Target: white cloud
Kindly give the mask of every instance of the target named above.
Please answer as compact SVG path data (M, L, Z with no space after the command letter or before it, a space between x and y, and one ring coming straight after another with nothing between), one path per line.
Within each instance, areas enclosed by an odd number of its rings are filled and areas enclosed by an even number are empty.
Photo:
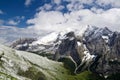
M56 5L55 10L59 11L64 9L65 7L61 5L58 6L57 7Z
M31 5L32 1L33 0L25 0L25 4L24 2L25 6L29 7L27 6Z
M50 10L52 7L52 5L48 4L44 4L44 6L37 8L37 11L44 10Z
M58 5L60 4L62 0L53 0L54 3Z
M80 3L79 2L77 3L73 2L67 5L67 9L70 11L74 11L79 10L84 8L84 6Z
M50 12L45 12L45 11L42 11L36 14L34 19L31 19L27 21L28 24L34 24L34 26L32 26L34 29L36 29L36 30L50 30L51 31L51 30L55 30L54 28L58 29L58 27L56 26L56 24L59 24L65 21L65 19L61 12L58 11L50 11ZM53 27L53 26L56 26L56 27ZM57 27L57 28L56 28Z
M108 7L120 8L120 0L64 0L62 1L67 1L73 3L77 2L77 3L90 5L95 7L95 5L98 5L102 7L104 7L108 6L106 7L110 6Z
M4 26L2 27L0 26L0 31L1 29L0 33L4 33L4 35L9 35L5 37L7 39L11 38L12 39L18 38L22 36L26 37L31 36L35 33L35 34L37 33L43 35L49 32L54 31L59 31L63 30L67 28L73 28L80 29L86 26L87 25L91 25L101 27L107 27L111 29L111 30L115 30L120 31L120 4L120 0L62 0L65 1L69 1L70 3L66 5L66 8L71 12L69 13L63 13L59 11L65 8L65 6L63 5L61 5L61 0L53 0L53 4L57 4L58 5L54 7L52 4L46 4L43 6L37 9L37 11L34 17L34 18L28 20L27 23L28 24L34 24L23 29L18 28L14 28L10 29L6 28L7 29L3 30L1 28L4 28ZM25 17L23 16L18 16L14 18L16 19L9 20L8 23L12 25L17 25L22 19L23 21ZM109 5L112 7L109 9L105 10L99 7L94 6L97 5L98 5L102 7L105 7ZM92 8L88 9L83 9L86 7L82 4L86 4L92 6ZM30 5L32 0L26 0L25 5L28 6ZM0 24L2 24L5 22L2 20L0 20ZM94 2L95 4L92 3ZM0 39L2 39L1 37ZM53 9L55 10L52 10ZM21 36L18 36L19 35Z
M97 0L96 3L101 6L105 6L104 7L108 5L112 6L113 7L120 7L120 0Z
M9 20L7 24L12 25L18 25L19 23L19 21Z
M16 16L15 19L20 20L24 20L25 18L25 16Z
M118 0L114 1L115 0L62 0L65 1L71 2L66 6L69 11L71 11L70 13L66 13L64 14L57 9L57 7L56 7L55 11L41 11L37 12L34 18L27 21L28 24L32 24L34 25L28 27L30 28L34 28L32 29L36 30L40 31L38 30L54 31L58 31L68 28L75 28L80 29L84 26L87 25L91 25L101 27L109 27L110 29L120 31L120 26L119 28L120 22L120 8L111 8L107 10L105 10L99 7L94 6L96 5L103 6L105 7L109 5L111 5L113 7L119 7L118 3L119 4L120 4ZM87 4L93 6L92 8L88 9L84 9L84 5L82 4ZM61 10L65 7L62 5L57 6L61 8L59 9ZM48 9L51 9L52 5L49 4L50 8L49 6ZM95 3L95 4L93 3L94 1ZM103 4L104 2L104 6ZM47 8L46 6L45 8Z
M0 9L0 14L4 14L5 13L1 10Z
M5 21L0 19L0 24L1 26L4 22Z
M25 16L18 16L14 17L11 19L7 21L9 22L6 22L6 24L14 26L19 24L21 21L25 19Z
M95 13L101 13L105 11L102 9L97 9L96 7L92 7L91 10L92 11Z
M0 43L3 43L4 45L8 45L11 44L13 41L16 41L17 39L19 39L19 38L35 38L35 37L38 37L38 35L37 34L35 34L35 31L30 29L26 29L26 28L18 28L14 26L0 26ZM42 34L42 32L41 33ZM39 35L40 36L40 35Z
M96 9L96 13L88 9L82 9L78 11L73 11L70 13L62 14L61 12L57 11L51 11L47 12L43 11L36 14L34 18L27 21L28 24L33 24L35 25L28 27L31 28L32 28L39 31L41 30L52 31L60 31L67 28L74 28L81 29L83 26L88 25L92 25L100 27L107 27L113 30L115 30L120 31L120 26L119 28L120 22L120 9L114 8L112 9L110 9L106 11L102 11L98 9Z
M96 0L62 0L65 1L72 2L73 3L78 2L82 4L91 4Z
M36 11L44 11L42 10L47 11L49 11L53 9L54 10L55 10L59 11L64 9L65 7L66 6L58 5L54 7L53 6L52 4L44 4L44 6L37 8Z

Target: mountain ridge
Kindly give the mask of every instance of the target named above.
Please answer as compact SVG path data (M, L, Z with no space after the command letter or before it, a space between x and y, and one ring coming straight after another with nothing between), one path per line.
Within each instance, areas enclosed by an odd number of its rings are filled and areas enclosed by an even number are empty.
M32 45L31 51L35 51L33 50L36 49L37 54L41 55L41 53L46 54L52 54L53 59L59 61L59 59L63 58L67 56L71 56L73 61L74 61L77 66L75 70L74 69L74 73L79 73L86 70L89 70L93 72L103 76L103 77L111 75L115 73L119 73L120 71L120 62L119 53L120 51L118 47L120 46L119 42L120 40L120 34L119 32L115 32L111 31L106 27L104 28L100 28L93 26L90 26L86 27L81 31L80 32L77 30L68 30L68 32L66 33L63 32L63 34L57 33L59 34L53 33L55 35L55 34L58 36L53 36L56 38L50 40L50 43L48 39L48 43L45 44L41 42L41 40L40 38L39 40L40 42L37 44L33 46ZM78 34L81 33L83 34ZM52 33L51 34L48 35L51 35ZM47 39L46 37L45 39ZM29 52L29 49L28 50Z
M15 50L7 47L0 44L0 79L3 80L80 80L78 79L85 80L90 80L88 79L97 80L95 79L99 80L103 79L98 75L92 73L88 71L85 71L80 74L76 74L76 75L71 72L70 68L67 68L69 67L67 66L72 67L68 65L71 65L73 64L71 60L69 59L67 60L71 63L69 64L68 63L67 64L60 62L53 61L46 58L47 57L42 57L33 53L30 53L22 51Z

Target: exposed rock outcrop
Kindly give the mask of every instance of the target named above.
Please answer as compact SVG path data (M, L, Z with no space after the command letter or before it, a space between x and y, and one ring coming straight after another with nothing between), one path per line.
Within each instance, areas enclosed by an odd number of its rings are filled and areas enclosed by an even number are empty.
M90 26L88 26L84 32L82 33L84 34L77 34L82 31L76 31L72 30L72 31L56 33L52 33L47 36L42 38L42 39L34 41L31 43L29 44L32 45L27 47L27 51L32 51L32 50L37 52L43 52L41 51L53 53L54 57L54 60L58 60L58 61L65 57L70 56L72 61L75 63L76 67L74 72L77 73L81 72L85 70L89 70L95 73L99 74L103 76L108 76L112 74L119 73L120 73L120 38L120 34L119 32L115 32L111 31L106 27L105 28L101 28ZM35 43L37 44L34 44Z

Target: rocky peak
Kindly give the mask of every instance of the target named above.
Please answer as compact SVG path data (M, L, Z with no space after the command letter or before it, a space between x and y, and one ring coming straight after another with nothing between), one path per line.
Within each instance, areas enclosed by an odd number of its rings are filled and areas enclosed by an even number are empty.
M77 38L76 40L74 32L70 32L64 35L65 36L67 37L63 39L62 39L61 43L56 51L56 53L54 57L56 61L57 60L61 58L59 57L70 56L71 56L76 63L79 63L80 61L79 56L77 52Z
M20 50L27 50L28 46L29 48L29 44L30 44L37 39L33 38L21 38L19 39L12 44L11 46L10 44L10 47Z
M54 59L57 60L58 60L67 56L70 56L73 62L77 65L75 70L75 74L76 73L86 70L89 70L96 73L101 74L104 76L113 74L114 73L120 72L120 48L119 50L120 44L120 34L119 32L115 32L111 31L106 27L104 28L100 28L93 26L88 26L82 35L83 36L79 36L76 31L71 31L57 32L50 34L46 36L31 43L31 44L33 48L31 48L31 51L35 50L38 51L50 52L54 54ZM32 45L32 44L36 42L40 44L38 45ZM31 46L29 46L28 48L29 50ZM45 45L44 43L45 41ZM79 34L79 31L78 32Z
M89 41L93 41L91 40L102 38L104 36L108 37L112 34L112 30L111 32L107 27L103 28L99 28L94 26L88 26L88 27L84 33L83 35L86 40Z

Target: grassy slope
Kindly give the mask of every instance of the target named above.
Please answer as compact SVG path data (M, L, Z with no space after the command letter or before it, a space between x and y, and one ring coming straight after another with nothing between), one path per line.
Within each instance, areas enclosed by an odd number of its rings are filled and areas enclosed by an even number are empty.
M6 74L2 72L0 72L0 80L18 80L16 78L10 75Z
M39 56L35 54L21 51L16 51L7 47L3 46L0 45L0 52L4 52L5 53L4 56L6 58L7 62L5 62L1 60L0 61L0 70L1 70L5 69L4 72L2 72L0 71L0 75L4 76L4 79L3 80L6 78L10 78L10 80L15 80L19 78L21 80L25 80L23 79L28 80L28 79L35 80L102 80L101 78L94 74L88 71L86 71L76 75L72 74L71 75L71 70L65 65L61 62L56 62L48 59L44 57ZM9 66L9 65L12 60L12 63L14 63L14 66ZM23 68L26 67L28 67L28 69L24 70ZM22 69L20 66L22 65ZM69 66L68 64L67 66ZM15 75L12 75L13 74Z

